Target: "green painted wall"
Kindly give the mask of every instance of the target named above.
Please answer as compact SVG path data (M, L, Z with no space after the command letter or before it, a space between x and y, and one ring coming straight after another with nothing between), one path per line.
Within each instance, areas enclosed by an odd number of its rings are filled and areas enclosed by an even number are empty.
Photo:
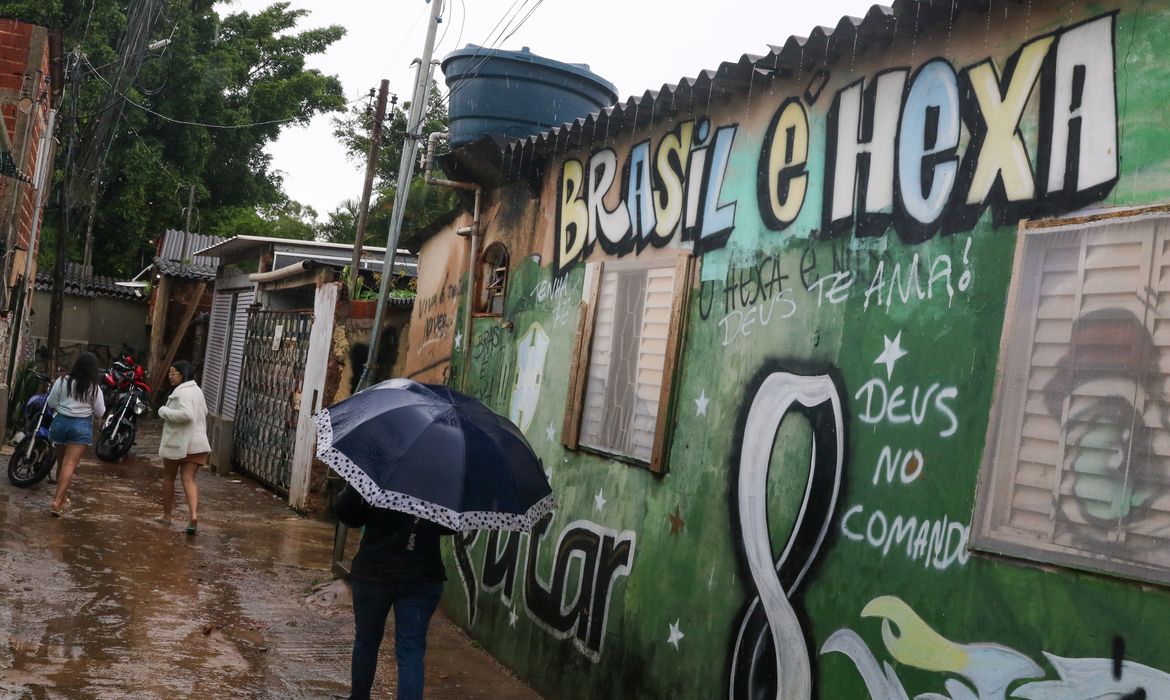
M535 221L536 249L515 249L504 318L477 318L473 326L469 391L518 423L546 464L559 506L550 522L532 535L461 536L450 556L446 607L483 645L549 697L801 697L786 663L806 655L816 698L870 697L1049 698L1170 697L1170 637L1153 621L1170 619L1170 597L1165 587L972 552L966 547L989 420L1016 243L1016 217L995 225L993 207L953 236L934 231L912 245L891 228L879 236L824 239L828 115L835 94L899 65L914 72L938 56L960 69L991 58L1002 72L1011 55L1045 34L1054 37L1044 69L1052 71L1059 47L1074 55L1074 28L1094 19L1110 25L1116 100L1120 175L1089 201L1040 197L1048 215L1065 215L1075 207L1105 208L1166 203L1170 192L1166 54L1170 56L1170 10L1154 3L1009 4L989 16L970 11L915 38L900 33L889 48L837 59L816 102L802 101L809 121L808 192L797 219L781 232L768 226L757 201L761 156L770 122L786 99L801 96L810 75L765 80L725 104L697 105L636 134L617 133L563 157L584 162L601 148L614 148L619 169L637 143L648 138L654 148L677 125L709 116L711 128L737 127L718 201L737 205L730 237L700 257L675 384L668 471L665 475L560 445L586 261L662 254L654 248L606 256L600 247L567 260L557 254L560 159L548 166L542 196L526 204L530 217L487 216L488 240L531 241L533 230L509 228L507 220ZM833 415L825 406L782 422L767 465L766 488L767 547L775 559L795 527L810 471L822 470L803 527L815 535L824 516L826 535L807 566L781 567L795 622L784 630L803 642L785 647L779 675L770 645L780 623L762 615L760 572L752 576L746 552L756 545L745 533L737 500L744 443L749 410L765 378L776 373L824 379L839 400L844 448L839 479L832 473ZM1039 78L1019 126L1034 173L1046 131ZM901 386L908 406L877 417L868 399ZM903 473L886 474L879 466L886 448L894 455L914 454ZM1102 88L1098 64L1088 74L1087 96ZM459 377L465 349L455 347L452 377ZM753 680L742 662L762 651ZM971 147L970 123L965 122L959 154ZM1084 174L1101 170L1101 159L1080 165ZM921 286L906 286L915 269Z

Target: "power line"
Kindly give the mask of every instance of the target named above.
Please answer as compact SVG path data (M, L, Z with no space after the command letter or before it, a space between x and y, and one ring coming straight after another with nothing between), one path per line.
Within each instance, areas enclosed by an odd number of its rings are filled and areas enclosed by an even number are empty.
M208 128L224 129L228 130L249 128L274 124L286 123L304 118L299 116L235 125L214 124L176 119L156 111L135 101L126 95L108 80L94 69L88 58L83 55L81 57L99 79L108 85L114 93L121 97L124 102L171 123Z
M544 1L538 0L513 28L512 24L524 9L530 0L525 0L516 11L512 12L519 0L514 0L512 4L489 33L489 43L483 55L468 73L461 83L453 87L448 93L444 100L449 109L451 98L470 81L477 77L487 61L497 54L500 44L513 36L531 17ZM490 39L492 35L509 14L511 12L512 16L496 36L495 40ZM471 58L473 61L479 54L479 48L473 54Z

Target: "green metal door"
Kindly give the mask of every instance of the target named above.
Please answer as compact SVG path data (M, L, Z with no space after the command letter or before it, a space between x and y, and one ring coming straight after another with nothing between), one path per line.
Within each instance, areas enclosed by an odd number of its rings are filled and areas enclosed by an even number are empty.
M307 312L260 310L250 310L245 340L243 371L234 427L233 460L236 469L261 481L287 496L290 480L293 452L299 414L300 399L313 316Z

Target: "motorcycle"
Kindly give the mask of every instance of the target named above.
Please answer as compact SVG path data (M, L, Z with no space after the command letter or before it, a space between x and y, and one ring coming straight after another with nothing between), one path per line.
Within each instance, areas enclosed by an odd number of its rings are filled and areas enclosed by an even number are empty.
M113 405L117 393L128 390L132 385L139 384L145 387L145 372L143 367L136 362L132 354L124 349L110 367L103 375L101 382L102 391L107 407Z
M48 431L55 412L47 405L49 377L33 371L32 375L45 383L46 387L41 393L34 394L26 401L23 412L26 431L19 431L12 439L16 446L8 465L8 479L15 486L24 488L34 485L50 474L55 461L55 455Z
M117 461L127 454L135 441L138 418L147 412L149 406L150 388L144 381L144 369L134 361L132 356L124 353L103 376L102 385L107 394L107 413L98 436L95 449L98 458L107 461Z

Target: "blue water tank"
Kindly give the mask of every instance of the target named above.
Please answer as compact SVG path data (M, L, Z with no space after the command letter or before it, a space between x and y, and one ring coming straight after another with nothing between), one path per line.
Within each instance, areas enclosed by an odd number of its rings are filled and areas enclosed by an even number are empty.
M456 145L472 142L489 133L500 134L507 138L520 138L535 134L613 105L617 99L614 85L589 70L587 65L564 63L535 55L526 47L518 51L492 50L472 44L446 55L441 65L451 97L448 110L450 143Z

